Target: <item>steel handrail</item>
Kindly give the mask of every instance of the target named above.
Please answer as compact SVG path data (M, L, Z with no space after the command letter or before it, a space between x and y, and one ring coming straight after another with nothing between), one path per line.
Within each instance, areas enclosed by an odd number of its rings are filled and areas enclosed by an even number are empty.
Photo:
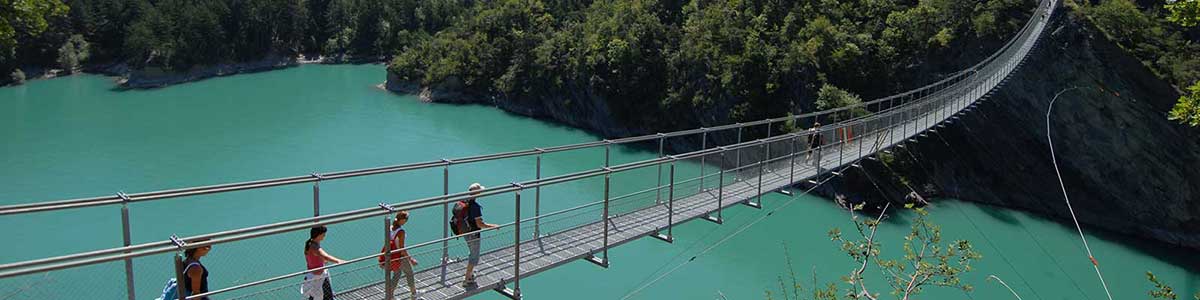
M423 169L444 166L448 164L462 164L597 147L612 144L622 144L703 133L702 129L690 129L661 134L654 134L549 147L463 157L454 159L413 163L333 172L303 176L297 176L241 182L163 190L129 194L129 202L135 202L210 194L281 186L297 184ZM730 124L714 127L707 130L723 130L750 127L782 121L794 120L830 114L880 103L927 90L977 70L982 65L990 62L1009 49L1021 35L1009 41L989 57L974 66L954 73L943 80L901 93L865 102L855 105L785 117L765 119L751 122ZM0 215L18 214L87 207L119 204L124 201L118 195L48 201L0 206ZM1035 13L1020 31L1026 31L1039 14Z
M457 201L472 197L482 197L507 193L523 189L577 180L618 171L663 164L677 160L748 147L798 137L802 132L765 139L759 139L728 146L694 151L678 156L660 158L628 163L609 168L584 171L529 181L525 184L505 186L486 190L475 196L465 192L426 198L400 203L400 208L414 209ZM0 278L51 270L138 257L181 250L167 242L153 242L143 244L9 264L0 265L0 270L15 269L19 270L0 273ZM333 224L388 214L376 208L367 208L322 216L282 222L196 236L186 239L193 240L214 237L225 237L191 244L188 248L224 243L301 229L322 224ZM299 176L283 178L151 192L131 195L131 200L142 201L196 194L212 193L316 181L322 180L324 176ZM477 156L454 160L392 166L328 173L331 178L343 178L401 171L529 155L531 150L525 150ZM559 146L536 150L531 153L542 153L573 150L617 143L628 143L710 131L715 129L708 129L679 131L669 134L661 134ZM838 127L851 126L916 110L911 104L925 103L934 99L940 95L930 94L900 106L891 107L884 113L877 113L837 123ZM1024 32L1044 13L1039 10L1015 39L1010 41L1003 50L992 55L990 63L1002 54L1014 54L1032 49L1032 45L1026 44L1019 48L1008 47L1017 39L1025 40L1041 33ZM768 124L782 120L806 118L845 110L852 107L811 113L802 115L721 126L720 130ZM119 203L126 200L113 196L57 201L52 203L72 207L86 206L90 203ZM94 258L86 260L27 269L20 268L35 265L46 264L90 256ZM990 84L976 80L958 88L976 89ZM1004 67L1015 68L1010 61L1005 61L1008 65L1001 66L988 64L986 68L999 69L988 77L995 77ZM36 204L0 207L4 209L19 208L37 208ZM937 92L953 90L961 81L941 89ZM112 254L119 252L128 252L123 254L109 257L94 257ZM911 122L914 118L899 120L903 125ZM427 245L440 240L419 244ZM917 112L926 116L930 112ZM541 217L556 215L552 213ZM254 231L272 229L259 232Z

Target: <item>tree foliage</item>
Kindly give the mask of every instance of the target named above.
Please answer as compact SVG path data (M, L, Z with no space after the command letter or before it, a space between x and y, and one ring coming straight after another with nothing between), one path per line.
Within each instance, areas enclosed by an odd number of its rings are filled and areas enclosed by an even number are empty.
M292 57L302 54L314 56L341 57L346 55L369 59L393 55L398 50L433 32L437 32L453 23L475 1L447 0L381 0L112 0L0 0L4 23L0 25L0 43L8 53L0 61L0 71L7 71L19 65L60 66L71 59L60 52L70 39L72 48L82 44L73 36L80 36L88 46L91 60L99 63L128 62L135 68L155 67L171 70L187 70L195 66L252 61L271 56ZM77 63L88 62L80 58Z
M82 62L87 60L90 55L88 42L80 35L76 34L71 36L59 49L58 65L68 73L75 73L80 67Z
M831 229L828 234L831 239L854 263L855 267L839 280L844 284L840 292L837 284L831 283L821 286L814 286L809 295L803 295L804 289L799 283L793 269L790 273L791 283L790 289L780 277L780 293L786 299L812 299L816 300L861 299L877 300L881 297L876 284L869 284L863 273L872 267L880 270L889 286L891 295L900 300L911 299L928 287L944 287L960 289L969 292L974 289L971 285L962 281L961 276L973 270L971 265L983 257L974 249L968 240L959 240L943 243L940 227L928 220L928 213L922 209L907 205L916 215L902 245L903 253L900 258L887 258L882 243L878 241L876 234L887 207L876 218L864 218L858 214L864 207L860 204L849 209L851 221L854 225L855 237L847 237L837 228ZM767 299L773 299L773 292L767 291ZM792 266L789 258L787 263L790 271Z
M1183 26L1195 26L1200 24L1200 1L1192 0L1175 0L1165 6L1170 12L1168 19Z
M1113 40L1137 57L1158 76L1178 87L1194 86L1200 83L1200 56L1195 55L1200 52L1200 45L1185 38L1183 32L1177 25L1195 24L1195 18L1189 18L1189 13L1194 17L1198 6L1197 1L1180 1L1166 6L1171 12L1171 16L1162 16L1157 9L1143 10L1130 0L1104 0L1097 5L1085 7L1084 11L1097 26ZM1184 88L1183 94L1172 111L1168 114L1168 118L1197 127L1196 119L1200 117L1200 110L1194 101L1195 97L1188 95L1190 88Z
M461 86L465 91L482 96L505 96L519 99L576 100L594 96L603 97L616 118L632 126L663 129L690 126L648 111L690 116L696 110L729 112L696 122L707 123L759 119L816 107L800 101L827 84L882 95L926 80L898 76L932 58L955 53L954 43L1002 40L1021 26L1034 2L1023 0L994 0L971 2L944 0L914 1L876 0L848 1L701 0L683 1L629 0L561 1L501 1L475 2L458 22L405 46L392 61L388 69L402 80L424 85Z
M1200 126L1200 81L1198 81L1188 88L1186 93L1180 97L1178 102L1169 113L1169 119L1192 126Z
M20 69L15 69L10 73L10 77L9 80L10 80L14 83L19 85L25 83L26 79L26 74Z
M18 46L19 38L39 35L49 27L49 19L67 14L68 7L58 0L0 0L0 67L11 65L15 55L15 50Z
M826 110L838 108L849 107L847 110L835 113L830 116L830 122L836 122L850 119L868 114L867 110L862 106L862 101L860 97L854 94L836 87L832 85L826 84L819 90L815 103L817 110Z
M1147 271L1146 274L1148 280L1155 287L1148 292L1152 299L1177 300L1178 296L1171 286L1159 280L1157 276L1151 272ZM1200 292L1198 292L1193 296L1195 300L1200 300Z

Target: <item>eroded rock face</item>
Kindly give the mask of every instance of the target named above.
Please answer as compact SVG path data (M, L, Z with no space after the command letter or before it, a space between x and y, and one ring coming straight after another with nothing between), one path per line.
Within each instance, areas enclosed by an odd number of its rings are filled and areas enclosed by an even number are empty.
M938 187L941 194L966 200L1022 209L1069 221L1070 217L1052 164L1046 126L1047 107L1054 95L1065 88L1079 87L1061 94L1052 111L1050 127L1058 162L1076 214L1085 225L1200 249L1200 130L1166 120L1166 113L1178 97L1173 87L1155 77L1140 62L1109 41L1087 23L1061 14L1039 48L991 99L953 125L912 145L913 155L898 149L895 159L920 162L899 172L921 185L928 182ZM876 190L855 171L832 192ZM886 183L887 199L901 200L908 187ZM889 174L887 167L869 162L865 168L876 179ZM878 192L864 198L882 199Z
M1167 121L1165 113L1178 97L1173 88L1152 75L1145 67L1086 23L1072 18L1065 11L1057 16L1038 49L993 97L958 122L907 148L895 152L899 170L924 197L942 196L1026 210L1065 221L1070 219L1057 181L1046 141L1046 107L1056 92L1077 85L1079 89L1065 93L1056 104L1051 124L1057 158L1076 213L1086 226L1157 239L1168 243L1200 248L1200 130ZM453 80L427 87L401 81L389 72L387 88L395 92L419 95L422 101L448 103L478 103L496 106L517 114L553 120L613 137L653 133L655 129L629 128L616 121L603 98L580 86L568 93L533 99L511 99L498 95L476 95L462 92ZM900 203L910 191L885 166L867 160L863 165L880 186L878 190L861 172L851 171L819 190L823 195L848 194L851 202L866 201L880 205L886 198ZM728 124L728 107L719 105L712 110L691 112L671 118ZM668 148L683 151L699 147L699 138L673 140ZM731 142L733 137L713 134L708 141Z

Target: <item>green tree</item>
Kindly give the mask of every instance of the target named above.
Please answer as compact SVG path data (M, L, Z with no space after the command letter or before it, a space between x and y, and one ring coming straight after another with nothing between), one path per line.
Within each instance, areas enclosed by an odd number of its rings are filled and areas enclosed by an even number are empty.
M1192 126L1200 126L1200 79L1190 86L1180 98L1169 114L1169 118L1178 122ZM1200 24L1200 1L1192 0L1179 0L1165 6L1170 12L1169 20L1183 26L1195 26Z
M1184 26L1196 24L1195 11L1200 4L1193 0L1176 2L1166 5L1171 15L1165 18L1158 16L1155 11L1142 12L1132 0L1105 0L1098 5L1086 7L1084 11L1108 37L1137 57L1158 76L1176 86L1195 86L1200 83L1200 57L1194 54L1200 52L1200 45L1185 40L1181 32L1168 22L1174 22ZM1169 119L1193 126L1200 126L1196 121L1200 116L1200 106L1196 102L1195 92L1189 87L1184 90L1176 105L1168 114Z
M88 59L90 55L89 44L82 35L77 34L71 36L59 49L58 63L60 67L64 69L68 73L75 73L80 67L82 63Z
M1175 293L1173 288L1169 285L1160 281L1152 272L1147 271L1146 275L1149 282L1154 285L1154 288L1148 292L1152 299L1177 300L1179 296ZM1194 299L1200 300L1200 292L1198 292L1194 295Z
M931 286L961 289L968 292L974 290L972 286L962 281L961 276L972 270L972 264L983 256L974 249L968 240L957 240L943 244L940 227L928 220L928 213L919 207L912 210L916 215L902 245L903 255L901 259L884 259L883 245L875 237L888 206L884 207L877 218L864 218L859 215L864 205L860 204L849 209L856 237L848 238L837 228L831 229L828 235L857 266L840 279L845 284L843 292L839 293L837 284L829 283L823 286L813 286L810 299L821 300L851 299L879 299L880 293L873 291L876 286L870 284L862 274L872 265L881 269L895 299L908 300L921 293L923 289ZM805 299L801 294L803 290L793 269L790 273L791 283L790 290L780 277L780 293L787 299ZM768 291L766 299L773 299L773 294ZM791 262L788 258L787 266L791 269ZM909 204L905 207L912 209L913 205Z
M26 74L20 69L18 68L13 70L10 74L10 80L15 84L21 84L25 83L26 79Z
M1194 0L1174 0L1165 6L1169 10L1170 14L1168 20L1175 22L1183 26L1195 26L1200 24L1200 1Z
M862 101L860 97L854 94L829 84L824 84L818 92L817 98L814 103L815 103L816 110L820 111L839 108L850 107L846 110L842 111L830 115L830 122L835 122L847 120L857 117L867 115L868 111L862 106Z
M0 0L0 50L0 67L10 65L15 55L15 50L18 46L17 39L19 35L35 36L43 32L49 26L47 20L52 17L66 15L68 8L62 1L56 0Z
M1181 96L1177 103L1169 113L1169 119L1192 126L1200 126L1200 80L1187 89L1187 92Z

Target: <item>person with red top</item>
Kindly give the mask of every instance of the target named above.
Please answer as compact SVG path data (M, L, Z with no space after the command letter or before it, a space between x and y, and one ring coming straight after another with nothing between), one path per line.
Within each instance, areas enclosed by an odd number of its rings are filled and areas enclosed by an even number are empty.
M402 272L407 282L410 293L410 299L421 299L419 294L425 292L416 288L412 266L417 265L418 261L414 258L410 256L405 246L406 233L402 226L407 223L409 216L408 211L398 211L392 222L388 245L383 246L385 255L380 256L381 267L386 268L386 272L391 272L391 280L385 283L385 299L389 300L392 299L399 282ZM386 258L390 258L390 264L381 264Z
M320 243L325 237L325 235L328 230L325 226L318 226L310 229L310 238L305 243L305 250L304 252L307 268L312 271L305 274L305 280L301 288L302 295L308 300L333 300L334 296L328 274L324 269L320 269L328 262L339 264L344 262L344 261L329 254L321 248Z

